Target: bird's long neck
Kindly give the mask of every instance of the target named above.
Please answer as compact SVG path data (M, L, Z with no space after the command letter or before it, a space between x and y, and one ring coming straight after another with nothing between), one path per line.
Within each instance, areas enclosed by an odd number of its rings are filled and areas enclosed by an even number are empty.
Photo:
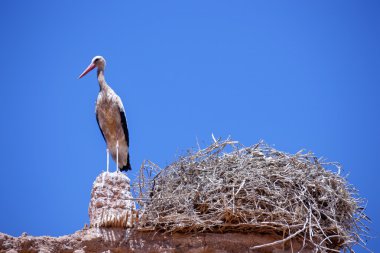
M106 90L108 87L107 83L106 83L104 75L104 69L102 69L98 68L97 72L97 76L100 88L100 90Z

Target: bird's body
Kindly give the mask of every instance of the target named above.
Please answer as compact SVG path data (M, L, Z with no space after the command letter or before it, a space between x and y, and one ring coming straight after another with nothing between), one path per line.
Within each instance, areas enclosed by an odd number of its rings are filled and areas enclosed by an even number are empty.
M104 76L104 71L105 61L103 57L97 56L92 61L89 67L84 71L80 77L82 77L94 68L98 67L97 75L100 89L97 99L95 108L96 118L100 129L107 146L107 156L109 151L113 159L117 163L117 167L122 171L126 171L131 169L129 157L129 135L124 107L120 98L105 81ZM107 171L108 169L108 158L107 160Z
M123 105L121 100L117 94L108 86L108 88L104 90L100 90L96 103L96 109L95 107L97 121L100 129L105 140L108 148L114 161L118 160L117 159L117 145L118 147L118 155L119 167L122 171L130 169L129 156L129 136L125 114Z

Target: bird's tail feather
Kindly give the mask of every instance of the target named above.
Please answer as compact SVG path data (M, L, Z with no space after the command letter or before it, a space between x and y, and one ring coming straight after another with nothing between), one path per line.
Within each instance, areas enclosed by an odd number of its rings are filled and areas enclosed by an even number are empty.
M120 167L120 171L125 171L132 170L130 163L130 160L129 155L128 153L127 164L121 168Z

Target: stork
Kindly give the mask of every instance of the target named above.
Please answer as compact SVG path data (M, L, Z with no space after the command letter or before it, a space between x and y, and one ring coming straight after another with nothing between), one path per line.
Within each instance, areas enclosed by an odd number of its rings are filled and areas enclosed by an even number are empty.
M116 164L116 171L127 171L131 169L129 154L129 135L124 107L120 98L105 81L104 72L106 61L102 56L95 56L88 67L83 72L78 79L81 78L95 68L97 68L97 77L99 84L100 90L97 98L95 110L96 114L96 119L101 132L107 146L107 173L109 170L109 152Z

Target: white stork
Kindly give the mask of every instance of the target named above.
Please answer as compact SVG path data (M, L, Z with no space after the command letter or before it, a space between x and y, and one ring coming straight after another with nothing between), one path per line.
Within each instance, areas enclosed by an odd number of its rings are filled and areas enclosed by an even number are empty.
M104 71L106 63L105 59L101 56L95 56L92 60L90 64L79 77L80 79L96 67L97 69L97 76L100 88L95 107L96 117L99 127L107 146L107 173L109 170L109 151L113 159L116 163L116 170L125 171L131 170L129 154L129 134L127 126L127 122L123 105L120 98L105 81L104 75Z

